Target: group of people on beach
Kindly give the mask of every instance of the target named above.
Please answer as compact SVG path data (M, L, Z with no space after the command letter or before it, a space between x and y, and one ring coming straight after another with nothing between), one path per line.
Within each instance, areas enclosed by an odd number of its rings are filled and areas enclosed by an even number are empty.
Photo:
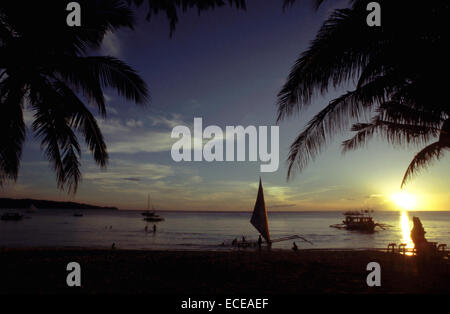
M239 243L237 238L233 239L232 243L232 246L245 246L247 242L245 236L242 236L242 240L241 243ZM257 243L259 249L263 248L262 247L263 240L261 235L259 235ZM292 250L294 251L298 251L298 247L296 243L294 241L293 244ZM224 243L221 245L225 245Z
M243 244L244 245L248 244L247 243L245 236L242 236L242 239L240 243L239 243L237 238L233 239L232 244L231 242L232 246L239 246Z

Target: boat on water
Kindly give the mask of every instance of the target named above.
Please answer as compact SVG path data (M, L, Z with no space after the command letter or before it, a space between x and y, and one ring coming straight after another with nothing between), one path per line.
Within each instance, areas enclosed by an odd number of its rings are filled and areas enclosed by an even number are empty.
M1 215L0 219L6 221L18 221L23 219L23 215L19 213L16 213L8 212Z
M37 212L37 208L32 204L26 209L26 213L35 213Z
M156 214L156 211L153 205L151 208L153 209L150 212L150 194L148 194L147 206L147 210L145 211L140 214L144 216L143 220L149 222L158 222L166 220L162 217Z
M312 244L312 243L302 236L296 235L289 236L281 238L273 239L271 238L269 228L267 213L267 209L265 204L263 188L261 179L260 177L258 192L254 208L250 222L260 234L263 239L264 239L263 243L269 246L276 242L280 242L285 241L298 239L299 240ZM243 237L241 241L239 241L236 239L232 241L232 246L243 247L254 247L259 245L258 241L248 241Z
M357 231L369 233L374 233L376 226L384 230L387 225L375 222L371 214L374 210L362 210L360 211L348 211L344 213L345 219L339 224L331 225L330 227L349 230L353 231Z
M83 217L83 214L81 213L74 213L73 216L76 217Z
M141 215L147 217L153 217L157 214L155 212L147 211L143 212L142 211Z
M150 217L146 217L142 220L149 222L158 222L166 220L164 218L159 216L160 215L155 215Z

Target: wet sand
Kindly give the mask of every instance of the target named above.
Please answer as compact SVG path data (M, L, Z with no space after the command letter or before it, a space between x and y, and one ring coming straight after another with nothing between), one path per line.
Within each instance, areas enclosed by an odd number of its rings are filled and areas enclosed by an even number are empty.
M222 252L159 251L116 250L60 248L58 249L0 249L0 293L28 293L51 294L70 293L173 294L181 295L204 294L208 295L229 294L284 294L387 293L450 293L450 262L443 260L421 267L416 258L377 251L360 251L300 250L296 252L290 251L244 251ZM78 262L81 266L82 288L69 288L66 284L66 265L70 262ZM381 266L381 287L367 287L366 278L369 273L366 269L368 262L378 262Z

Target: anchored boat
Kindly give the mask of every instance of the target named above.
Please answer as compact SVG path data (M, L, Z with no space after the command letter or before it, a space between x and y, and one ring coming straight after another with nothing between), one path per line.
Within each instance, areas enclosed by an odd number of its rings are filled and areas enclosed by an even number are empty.
M388 225L377 223L375 223L371 214L374 210L363 210L359 211L348 211L344 213L345 219L339 224L331 225L330 227L341 229L344 229L357 231L370 233L374 232L376 227L378 227L384 230Z
M153 205L152 207L152 211L150 211L150 194L148 194L147 206L147 210L146 211L141 213L145 218L142 219L148 222L155 222L164 221L164 218L157 215L155 209Z

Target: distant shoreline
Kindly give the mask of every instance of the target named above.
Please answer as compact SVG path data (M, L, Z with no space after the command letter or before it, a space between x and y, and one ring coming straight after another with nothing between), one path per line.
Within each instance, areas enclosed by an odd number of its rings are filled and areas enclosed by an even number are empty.
M85 209L93 209L100 210L98 209L107 210L118 210L118 207L99 206L88 204L73 202L54 201L48 200L26 199L0 198L0 209L29 209L32 205L38 209L56 209L54 210L63 209L72 209L76 210Z

